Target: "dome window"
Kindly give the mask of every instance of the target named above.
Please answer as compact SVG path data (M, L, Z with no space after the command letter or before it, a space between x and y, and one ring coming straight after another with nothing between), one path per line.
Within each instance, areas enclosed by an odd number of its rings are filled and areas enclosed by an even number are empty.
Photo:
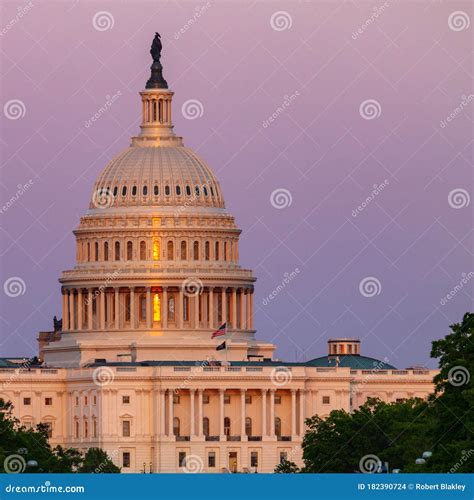
M159 195L159 187L160 186L156 185L154 187L154 195L157 196Z
M200 191L199 186L195 186L195 193L198 198L200 195Z
M165 195L168 196L170 195L170 187L171 186L167 185L165 187Z
M123 186L122 189L122 196L126 196L127 192L127 186Z
M113 196L116 197L118 193L118 186L115 186L113 190Z
M132 196L136 196L137 192L137 186L134 185L132 188Z
M210 186L211 196L214 196L214 190L212 186Z
M143 191L143 196L146 196L148 191L147 186L145 185L144 184L143 189L142 193Z
M186 188L186 192L187 196L191 196L191 189L189 185L187 185Z
M180 196L181 194L181 188L178 184L176 187L176 195Z
M203 186L203 192L206 197L208 197L208 191L206 186Z

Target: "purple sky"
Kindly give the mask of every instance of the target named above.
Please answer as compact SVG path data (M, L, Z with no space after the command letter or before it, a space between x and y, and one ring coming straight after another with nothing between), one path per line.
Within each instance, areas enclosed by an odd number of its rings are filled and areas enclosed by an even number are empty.
M471 2L330 2L207 3L203 2L34 2L26 13L27 2L3 2L1 16L1 206L17 194L18 184L34 183L1 213L1 285L13 276L25 282L24 294L12 298L2 290L0 355L29 355L36 352L36 332L50 328L52 315L60 315L59 273L75 264L74 230L88 205L94 179L113 156L129 145L129 137L138 133L141 91L149 74L149 47L155 31L162 33L164 75L174 93L174 122L176 132L209 163L220 179L227 205L242 230L240 253L242 265L254 269L256 276L256 323L258 338L278 343L278 357L289 360L309 359L325 353L328 337L347 336L362 338L362 352L401 367L417 364L437 365L428 357L432 340L446 335L449 326L471 308L472 284L472 159L473 87L472 41L474 20ZM191 98L202 103L203 115L193 120L186 119L180 109ZM291 205L276 209L269 200L276 189L289 190ZM84 124L119 90L122 96L88 129ZM268 305L263 301L296 267L300 271ZM359 290L362 279L377 278L376 295L366 298ZM269 126L262 125L292 93L297 95ZM376 116L369 120L360 106L365 100L375 101ZM353 212L386 179L389 183L361 211ZM13 120L14 99L23 102L25 115ZM442 306L442 301L461 281L464 272L467 283ZM92 25L95 14L106 10L106 24ZM441 125L453 113L452 120Z

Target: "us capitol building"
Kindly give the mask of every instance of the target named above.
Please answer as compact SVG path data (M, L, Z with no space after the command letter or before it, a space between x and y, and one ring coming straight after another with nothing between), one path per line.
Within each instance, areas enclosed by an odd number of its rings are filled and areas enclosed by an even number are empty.
M76 265L61 274L62 321L55 320L55 330L39 334L39 363L33 364L26 358L0 358L0 398L14 403L14 415L27 427L48 423L51 444L86 450L91 447L104 448L123 472L272 472L277 464L286 459L301 464L301 444L305 429L305 419L316 414L325 417L334 409L353 410L373 396L389 401L425 396L432 391L433 372L422 368L399 370L385 362L362 356L358 339L329 339L327 355L305 362L284 362L274 359L275 345L256 339L254 324L254 278L252 271L239 266L239 234L234 217L227 212L221 187L208 165L174 134L172 122L172 94L162 74L160 37L156 34L152 47L151 76L141 94L142 121L139 136L132 137L130 146L110 161L94 183L89 208L76 229ZM226 335L212 338L212 334L226 323Z

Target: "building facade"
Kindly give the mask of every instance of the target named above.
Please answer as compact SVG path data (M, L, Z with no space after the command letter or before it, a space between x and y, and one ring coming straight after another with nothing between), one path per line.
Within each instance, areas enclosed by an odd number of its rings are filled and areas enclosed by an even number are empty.
M335 408L350 411L374 396L390 402L410 397L426 397L432 390L433 371L422 369L398 370L385 362L362 356L357 339L331 339L327 355L304 363L286 363L274 359L275 345L257 340L254 325L254 275L239 265L239 230L232 215L227 212L219 182L205 162L183 144L172 128L172 93L162 75L160 40L158 34L153 43L151 75L141 95L142 122L139 135L131 139L131 146L113 158L98 177L93 188L89 208L76 229L76 265L60 277L62 296L62 324L55 322L55 332L40 332L40 364L20 359L0 359L0 398L13 402L15 415L26 427L44 422L50 426L51 443L85 450L93 446L106 450L123 472L271 472L284 458L301 464L301 443L305 430L305 419L316 414L325 417ZM225 336L211 337L220 325L225 324Z

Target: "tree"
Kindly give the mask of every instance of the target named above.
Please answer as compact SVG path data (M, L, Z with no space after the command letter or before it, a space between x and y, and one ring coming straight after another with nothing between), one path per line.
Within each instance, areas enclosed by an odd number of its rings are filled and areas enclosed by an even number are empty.
M284 460L284 461L277 465L274 471L276 473L295 473L300 472L300 470L298 466L293 462L292 461Z
M116 466L108 455L104 450L97 448L91 448L87 450L85 455L84 460L78 472L85 473L120 473L120 468Z

